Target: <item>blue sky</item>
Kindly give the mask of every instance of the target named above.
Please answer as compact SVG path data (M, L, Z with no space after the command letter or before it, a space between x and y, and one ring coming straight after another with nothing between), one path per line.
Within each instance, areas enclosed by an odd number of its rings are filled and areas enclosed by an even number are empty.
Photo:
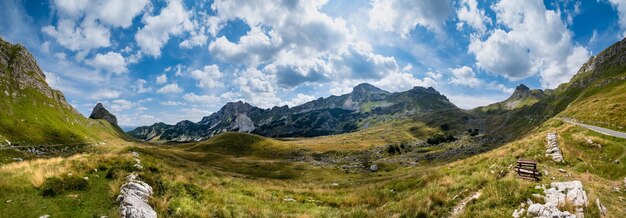
M0 35L10 42L23 44L34 54L52 86L64 92L68 101L84 114L88 114L98 101L117 114L121 126L135 126L163 122L172 124L184 119L195 121L218 110L226 102L242 100L263 108L284 105L294 106L317 98L348 93L357 83L368 82L390 91L404 91L416 86L432 86L444 94L459 107L470 108L506 99L517 85L522 83L532 88L553 88L570 79L587 59L622 38L626 30L626 0L547 1L535 0L507 0L495 1L473 0L446 1L442 0L391 0L355 1L351 0L271 1L236 0L226 1L136 0L71 0L29 1L5 0L0 2Z

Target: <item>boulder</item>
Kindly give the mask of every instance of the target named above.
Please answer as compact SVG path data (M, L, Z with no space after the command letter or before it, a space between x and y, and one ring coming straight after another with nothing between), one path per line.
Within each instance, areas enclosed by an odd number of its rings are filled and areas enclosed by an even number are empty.
M110 113L101 103L97 103L97 104L93 109L91 114L89 117L89 118L94 119L103 119L112 124L116 126L118 125L116 116Z
M140 180L138 178L137 174L131 173L127 178L128 182L122 185L121 189L120 194L117 199L121 204L120 207L120 213L122 218L156 218L157 215L153 208L148 204L150 198L153 193L152 187Z
M374 172L378 171L378 167L375 163L373 166L372 164L369 168L370 171Z

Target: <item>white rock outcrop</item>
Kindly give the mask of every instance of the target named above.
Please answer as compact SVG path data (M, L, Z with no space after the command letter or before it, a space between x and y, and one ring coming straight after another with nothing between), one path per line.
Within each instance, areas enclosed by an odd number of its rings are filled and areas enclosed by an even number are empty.
M586 194L580 181L571 181L569 182L556 182L552 183L550 188L544 190L544 204L534 203L529 202L529 206L526 210L527 217L550 218L556 217L563 218L571 218L584 217L584 209L588 204L588 199ZM576 209L575 215L567 211L562 211L557 207L567 203L571 203ZM524 208L514 211L513 217L523 217Z
M546 137L547 145L546 156L548 156L552 158L555 162L563 162L563 156L561 151L558 145L557 137L557 133L548 133Z
M120 191L120 195L117 197L117 201L120 202L120 213L122 218L156 218L157 215L153 208L149 205L149 201L153 193L152 187L139 179L137 174L133 172L126 178L127 182L123 184ZM138 153L133 152L133 156L138 157Z

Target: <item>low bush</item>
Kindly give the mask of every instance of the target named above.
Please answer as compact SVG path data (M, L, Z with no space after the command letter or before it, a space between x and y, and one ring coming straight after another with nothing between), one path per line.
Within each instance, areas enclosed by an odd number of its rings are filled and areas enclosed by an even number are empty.
M427 143L432 145L436 145L441 143L445 143L455 141L456 139L455 137L449 134L444 135L442 134L437 134L427 139Z
M53 177L47 178L42 187L42 195L52 197L61 194L66 191L79 191L86 190L88 185L88 181L83 178L76 176L69 176L65 177Z

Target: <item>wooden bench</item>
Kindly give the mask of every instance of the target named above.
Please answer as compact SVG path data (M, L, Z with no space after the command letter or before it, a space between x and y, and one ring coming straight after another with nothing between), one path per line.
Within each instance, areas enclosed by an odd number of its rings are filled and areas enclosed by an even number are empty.
M540 181L542 175L537 169L537 162L531 160L523 159L519 159L517 162L517 166L515 167L514 168L520 178L537 181Z

